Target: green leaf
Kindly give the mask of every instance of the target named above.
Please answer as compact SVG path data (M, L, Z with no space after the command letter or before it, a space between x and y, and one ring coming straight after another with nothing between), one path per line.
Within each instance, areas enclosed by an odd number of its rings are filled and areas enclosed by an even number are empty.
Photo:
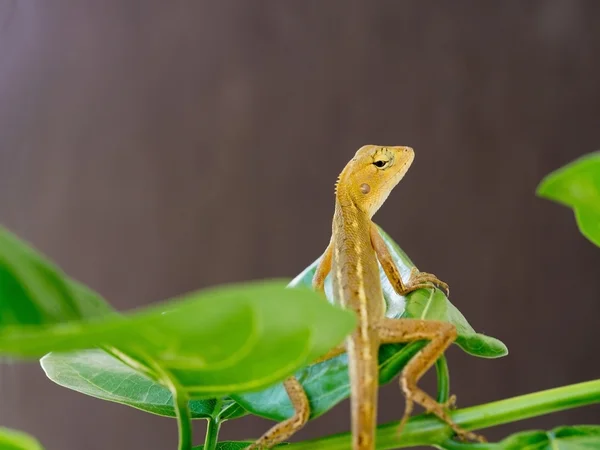
M584 156L549 174L542 180L537 189L537 195L557 202L572 208L575 214L576 220L581 233L596 245L600 247L600 152L595 152Z
M242 406L229 397L226 397L221 400L222 402L218 411L214 418L220 422L231 420L244 416L248 414ZM189 403L197 402L199 400L193 400Z
M320 295L305 288L289 289L280 281L244 283L197 291L175 300L126 315L111 313L87 320L76 320L92 311L100 311L105 304L95 293L65 277L61 272L28 246L5 230L0 230L1 279L0 296L0 317L4 318L0 332L0 354L18 357L40 357L52 351L65 352L98 347L106 348L130 366L163 383L166 373L191 397L200 398L220 397L230 393L259 389L284 378L295 370L337 345L354 326L355 318L352 313L331 305Z
M450 302L441 290L433 289L422 289L411 293L406 296L399 296L394 290L382 269L380 267L380 277L387 308L386 315L393 318L417 318L449 321L457 327L459 336L456 342L464 351L479 357L492 358L507 355L507 348L501 341L475 332L460 312ZM303 368L295 373L307 393L311 408L311 418L318 417L349 396L350 389L346 354L326 361ZM248 411L254 414L280 421L290 417L294 412L282 384L277 384L259 392L236 394L231 396ZM405 365L426 343L422 341L409 344L391 344L382 346L379 353L379 378L380 384L388 383L400 372ZM382 235L403 278L407 281L414 264L390 237L380 229ZM290 286L311 286L313 276L320 258L291 281ZM330 302L333 302L331 277L327 277L325 285L325 291Z
M0 306L1 310L0 325L37 325L58 323L74 318L89 318L116 313L99 295L80 283L70 279L55 266L22 241L0 226ZM92 350L71 355L63 354L49 354L44 359L47 363L48 373L63 380L54 379L58 384L73 383L73 389L107 400L126 404L161 415L175 416L171 393L159 384L102 351ZM215 412L216 399L190 401L190 407L193 418L204 418L211 416L222 420L231 419L247 413L230 399L219 403L221 409ZM90 364L86 372L85 362ZM91 374L90 369L96 370Z
M225 441L219 442L216 446L216 450L243 450L253 443L253 441ZM200 445L193 448L193 450L203 450L205 445ZM280 447L277 446L273 448Z
M534 450L573 450L596 449L600 448L600 426L590 425L579 425L581 426L561 427L557 428L549 432L539 431L522 432L511 436L503 440L500 444L500 449L505 450L519 450L523 449Z
M7 326L0 329L0 353L24 357L40 356L51 351L64 352L100 346L108 347L125 362L152 377L157 366L174 378L191 397L200 398L218 397L232 393L259 389L284 378L298 368L313 360L341 342L355 324L354 314L324 302L322 296L307 289L286 289L284 283L273 281L237 284L195 292L178 300L155 306L127 316L110 316L91 321L78 321L44 327Z
M559 427L547 432L542 430L526 431L514 434L497 443L492 443L480 444L459 442L452 440L443 443L438 447L448 450L595 450L600 448L600 426L594 425L580 425L578 426L569 426Z
M171 392L160 384L108 354L104 351L95 349L82 351L74 353L50 353L42 358L41 365L49 379L62 386L100 399L123 404L158 415L172 417L176 416ZM242 408L229 398L219 402L213 398L204 400L193 400L189 402L191 417L195 419L213 418L222 421L232 419L247 414Z
M216 450L242 450L246 449L246 448L255 441L223 441L216 444ZM285 443L281 443L271 448L284 448L289 445ZM192 450L204 450L204 444L199 446L195 446Z
M110 314L113 310L100 297L79 283L66 277L60 270L28 245L0 225L0 326L17 325L44 325Z
M465 352L477 357L494 358L505 356L508 352L507 347L498 339L476 332L459 310L455 307L440 289L421 289L413 292L404 297L397 295L382 270L381 270L384 295L388 304L406 305L405 309L401 315L391 316L388 312L388 317L416 318L421 319L440 320L452 323L456 326L458 334L456 344ZM407 281L411 270L414 265L410 259L390 237L380 228L381 233L397 266L400 270L404 280Z
M22 432L1 427L0 428L0 449L5 450L41 450L43 449L39 442L34 438Z

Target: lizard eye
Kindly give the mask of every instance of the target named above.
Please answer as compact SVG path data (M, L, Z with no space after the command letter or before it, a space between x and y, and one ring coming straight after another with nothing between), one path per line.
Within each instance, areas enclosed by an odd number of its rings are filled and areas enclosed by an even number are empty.
M373 162L374 165L379 168L383 168L386 164L387 166L388 161L384 160L378 160Z

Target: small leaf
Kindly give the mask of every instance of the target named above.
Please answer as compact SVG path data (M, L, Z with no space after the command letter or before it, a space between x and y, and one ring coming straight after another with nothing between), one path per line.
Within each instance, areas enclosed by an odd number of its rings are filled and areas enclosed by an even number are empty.
M500 442L500 450L519 450L527 448L529 450L582 450L587 449L591 450L600 448L600 426L590 425L579 425L581 426L561 427L557 428L549 432L539 431L522 432L511 436Z
M68 278L55 266L28 245L0 225L0 326L15 325L43 325L100 316L112 313L112 308L94 293L79 283Z
M253 441L223 441L216 444L216 450L243 450L253 443ZM201 445L193 448L192 450L203 450L205 446ZM273 448L280 447L277 446Z
M577 223L581 233L596 245L600 247L600 152L595 152L584 156L549 174L542 180L537 189L537 195L571 207L574 211Z
M216 450L244 450L255 441L223 441L216 444ZM284 448L288 446L287 442L273 446L272 448ZM205 446L201 445L192 448L192 450L203 450Z
M74 353L51 353L41 358L41 365L49 379L62 386L100 399L123 404L148 412L162 416L175 417L172 394L168 389L101 350L87 350ZM217 418L221 420L227 420L242 416L247 413L230 399L218 403L216 399L190 400L189 407L192 418Z
M214 418L221 422L228 420L232 420L237 418L242 417L248 414L242 406L237 403L232 399L225 397L219 411L218 415ZM197 401L196 399L191 402Z
M22 432L1 427L0 428L0 449L5 450L42 450L42 447L37 440L29 435Z
M380 266L380 276L386 307L386 316L394 318L417 318L448 321L456 325L459 335L456 343L466 352L480 357L491 358L507 355L507 348L501 341L475 332L460 312L450 302L441 290L433 289L421 289L404 296L399 296L394 289ZM302 384L309 399L311 410L311 418L318 417L349 396L350 390L347 359L345 354L326 361L303 368L294 374ZM282 384L277 384L262 391L231 395L235 400L251 413L278 421L286 419L293 414L293 408ZM390 344L381 346L379 354L379 384L388 383L401 371L406 364L427 342L421 341L407 345L403 344ZM404 280L407 281L414 264L390 237L380 229L383 238ZM310 286L320 258L292 280L289 286ZM325 282L325 291L330 302L334 302L330 275Z
M594 425L581 425L577 426L569 426L559 427L547 432L539 430L520 432L512 435L497 443L487 443L483 444L459 442L454 440L449 440L439 445L439 447L448 450L595 450L600 448L600 426Z

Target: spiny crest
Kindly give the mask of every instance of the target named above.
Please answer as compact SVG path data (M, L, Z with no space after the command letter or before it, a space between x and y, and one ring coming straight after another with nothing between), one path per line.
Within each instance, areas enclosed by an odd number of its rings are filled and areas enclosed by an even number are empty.
M334 191L335 195L337 195L343 176L349 171L352 164L355 160L355 158L353 158L344 168L340 174L338 176L335 183L335 187Z

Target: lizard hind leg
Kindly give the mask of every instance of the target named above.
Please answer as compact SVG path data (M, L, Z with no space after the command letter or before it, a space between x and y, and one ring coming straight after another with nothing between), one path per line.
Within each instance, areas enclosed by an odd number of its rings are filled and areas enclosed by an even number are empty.
M294 415L288 419L276 424L255 442L246 448L246 450L267 450L287 439L301 429L307 423L310 413L310 408L308 399L302 386L296 378L292 376L284 381L284 386L294 408Z
M454 422L447 411L451 403L441 404L417 386L418 381L443 353L456 338L457 334L456 329L452 324L440 321L411 319L393 319L385 318L378 325L378 331L382 343L401 343L419 340L429 340L430 342L411 359L405 367L400 376L400 384L406 399L406 408L400 423L400 432L412 412L414 403L418 404L425 408L428 413L432 413L451 427L460 438L474 441L485 442L483 437L463 429Z

